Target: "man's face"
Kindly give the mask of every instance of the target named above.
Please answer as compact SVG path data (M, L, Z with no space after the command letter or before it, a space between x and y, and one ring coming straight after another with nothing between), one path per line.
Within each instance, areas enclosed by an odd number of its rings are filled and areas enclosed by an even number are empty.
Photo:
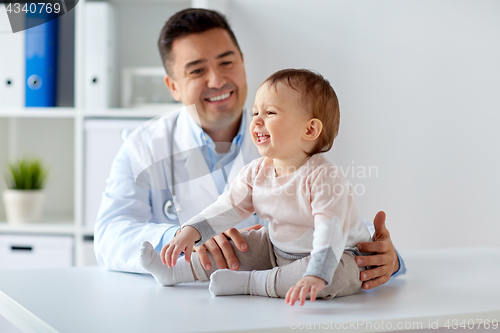
M195 104L201 121L202 127L206 130L214 130L226 128L240 119L247 92L246 77L243 58L238 49L234 44L226 30L216 28L197 34L193 34L176 39L172 45L171 76L166 76L165 81L175 99L186 105Z

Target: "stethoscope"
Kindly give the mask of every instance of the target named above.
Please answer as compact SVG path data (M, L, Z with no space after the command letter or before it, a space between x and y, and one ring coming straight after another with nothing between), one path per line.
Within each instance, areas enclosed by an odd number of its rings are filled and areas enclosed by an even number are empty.
M170 141L171 165L171 174L172 188L171 192L172 196L172 199L167 200L164 206L164 213L167 219L171 221L174 221L178 219L178 215L182 210L181 206L177 199L175 191L174 157L174 153L173 149L174 143L174 134L179 116L178 114L174 123L172 129ZM228 183L228 179L223 167L221 169L224 179L226 186Z
M171 221L174 221L178 219L178 214L181 213L182 209L181 205L177 200L175 188L174 160L174 153L173 149L174 141L174 133L177 125L178 115L175 120L174 124L172 128L170 142L171 164L171 174L172 188L171 192L172 196L172 199L167 200L164 206L164 213L167 219Z

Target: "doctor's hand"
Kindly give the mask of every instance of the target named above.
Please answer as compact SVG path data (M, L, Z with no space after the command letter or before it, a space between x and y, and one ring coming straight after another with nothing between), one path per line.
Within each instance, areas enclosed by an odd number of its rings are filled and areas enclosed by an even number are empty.
M393 273L399 269L399 260L397 254L390 238L390 234L385 225L386 214L382 211L377 213L374 219L375 232L372 238L373 242L365 242L357 244L357 248L362 252L373 252L377 254L369 256L357 256L356 261L358 266L377 266L375 267L360 273L360 280L365 281L362 286L366 290L374 288L385 283L389 280Z
M255 230L262 228L262 225L258 224L256 225L239 230L232 228L219 235L207 241L202 245L195 248L202 265L207 270L212 268L211 262L208 256L207 251L211 254L219 269L225 269L229 268L236 271L239 267L239 263L229 240L232 240L237 248L242 252L247 251L248 246L240 233L244 231Z
M195 242L201 239L201 235L196 228L190 226L186 226L179 231L176 235L168 244L163 247L160 254L163 264L167 264L169 268L174 267L180 254L183 252L185 253L185 260L190 263L191 256Z

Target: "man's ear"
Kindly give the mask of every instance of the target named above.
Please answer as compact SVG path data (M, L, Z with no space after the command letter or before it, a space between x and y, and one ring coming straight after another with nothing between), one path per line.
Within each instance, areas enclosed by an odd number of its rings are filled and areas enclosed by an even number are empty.
M179 91L177 88L177 85L173 79L167 73L164 78L164 81L166 85L170 91L172 95L176 101L181 102L181 99Z
M304 133L303 139L309 141L316 140L320 135L322 131L323 126L321 121L317 118L313 118L309 120L307 125L305 135Z

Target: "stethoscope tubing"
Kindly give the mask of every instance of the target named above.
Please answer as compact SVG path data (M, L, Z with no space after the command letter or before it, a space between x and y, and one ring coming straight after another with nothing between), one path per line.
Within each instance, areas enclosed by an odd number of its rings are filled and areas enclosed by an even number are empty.
M170 142L170 151L171 157L170 155L171 169L171 180L172 184L171 189L172 199L167 200L164 206L164 213L168 220L173 221L178 220L178 215L182 210L180 203L177 201L175 188L174 157L174 133L176 129L179 115L177 115L172 128Z

